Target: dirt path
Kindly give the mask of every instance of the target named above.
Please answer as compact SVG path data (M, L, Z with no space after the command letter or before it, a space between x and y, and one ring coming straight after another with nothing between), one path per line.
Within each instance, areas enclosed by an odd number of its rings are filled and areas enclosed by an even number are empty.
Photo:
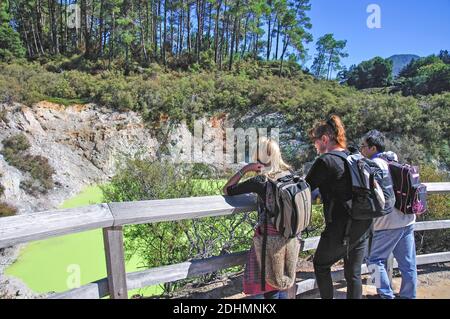
M450 299L450 263L438 263L440 264L423 265L418 267L418 278L417 299ZM170 298L197 299L239 299L248 297L242 293L242 274L237 275L217 281L205 286L193 286L175 295ZM335 299L346 299L346 288L345 281L335 282ZM297 296L297 299L317 299L321 297L316 289L307 293ZM376 294L376 288L365 284L363 286L363 298ZM396 270L393 281L394 292L398 293L401 283L401 279L400 275ZM305 269L302 277L312 277L311 269ZM368 276L364 274L363 279L364 284Z

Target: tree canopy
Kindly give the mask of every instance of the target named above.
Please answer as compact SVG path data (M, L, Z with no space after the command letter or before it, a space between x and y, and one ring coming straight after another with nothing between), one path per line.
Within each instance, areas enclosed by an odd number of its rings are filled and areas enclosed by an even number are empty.
M317 40L316 47L317 53L314 59L312 67L313 74L318 78L323 78L330 79L332 74L333 70L342 70L341 59L349 55L344 51L347 41L345 40L336 40L333 34L326 34Z
M360 89L383 87L389 86L392 82L392 61L380 57L376 57L368 61L364 61L358 65L353 65L347 70L343 70L339 75L342 82Z
M10 24L9 4L9 0L3 0L0 3L0 60L8 61L16 57L25 57L25 51L20 40L19 34L14 30Z
M310 32L311 24L307 13L310 9L309 0L292 1L288 0L92 0L10 0L8 7L11 16L4 20L10 20L23 43L28 57L34 59L44 56L82 54L87 59L121 63L126 71L134 64L145 67L154 62L174 67L187 67L196 63L205 66L216 66L220 69L231 69L235 61L245 58L276 60L283 61L288 56L293 54L299 59L304 58L306 50L304 44L312 40Z

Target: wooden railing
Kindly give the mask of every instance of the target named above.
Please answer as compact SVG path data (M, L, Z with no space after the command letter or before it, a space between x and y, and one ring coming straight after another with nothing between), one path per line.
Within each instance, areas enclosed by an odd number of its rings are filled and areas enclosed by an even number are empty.
M128 290L189 278L244 264L246 260L247 251L214 257L144 270L126 274L125 265L122 227L126 225L190 219L197 218L228 215L256 210L256 197L252 195L240 195L238 196L215 196L113 203L93 205L78 208L54 210L8 217L0 218L0 248L11 246L16 244L95 229L102 228L108 277L65 292L50 295L49 298L100 298L109 296L114 299L125 299L128 295ZM444 252L417 256L417 265L423 264L450 261L450 252ZM415 231L450 228L450 220L419 222L415 224ZM429 194L450 193L450 183L426 183ZM296 294L300 294L316 287L314 278L297 282ZM311 237L302 242L301 251L316 249L320 237ZM333 273L334 280L342 279L342 272ZM363 264L363 272L367 272L367 267Z

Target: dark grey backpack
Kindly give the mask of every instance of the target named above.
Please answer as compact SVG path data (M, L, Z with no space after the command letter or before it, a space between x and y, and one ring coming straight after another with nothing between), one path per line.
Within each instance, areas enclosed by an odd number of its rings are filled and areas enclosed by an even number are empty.
M297 236L308 227L311 221L312 209L311 189L306 181L296 174L293 173L275 180L268 179L266 186L266 207L270 220L277 230L281 234L286 238L292 238Z

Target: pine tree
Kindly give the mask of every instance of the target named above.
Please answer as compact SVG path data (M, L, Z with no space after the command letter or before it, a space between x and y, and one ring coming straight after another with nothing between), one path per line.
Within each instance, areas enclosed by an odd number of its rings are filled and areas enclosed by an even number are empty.
M5 61L9 61L15 57L21 58L25 56L25 50L21 42L19 34L14 30L10 24L10 16L9 12L10 8L9 4L9 0L3 0L0 3L0 60Z

